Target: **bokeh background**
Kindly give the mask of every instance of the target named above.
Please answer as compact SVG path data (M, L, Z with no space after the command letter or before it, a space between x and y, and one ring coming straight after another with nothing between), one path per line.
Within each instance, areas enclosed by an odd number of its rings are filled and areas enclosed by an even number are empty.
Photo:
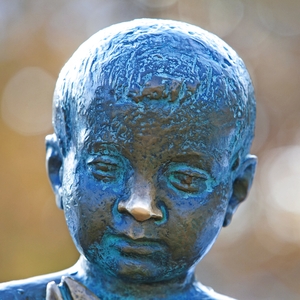
M62 66L81 43L98 30L114 23L142 17L167 18L186 21L200 26L217 34L233 47L244 60L251 74L255 86L258 104L256 137L252 152L259 157L259 164L253 188L247 201L239 208L231 225L223 230L215 246L197 268L197 276L205 284L222 293L244 300L265 299L300 299L300 0L95 0L0 0L0 135L0 282L56 271L71 265L77 260L78 256L67 231L62 211L58 211L46 176L44 160L44 136L51 132L51 103L55 81Z

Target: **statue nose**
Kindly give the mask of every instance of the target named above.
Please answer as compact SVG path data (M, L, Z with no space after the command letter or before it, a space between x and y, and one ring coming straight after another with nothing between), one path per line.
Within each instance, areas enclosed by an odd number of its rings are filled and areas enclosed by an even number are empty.
M122 201L118 204L118 211L122 213L128 213L134 217L137 221L142 222L152 218L160 221L163 217L162 211L155 206L154 201L154 189L151 184L146 182L142 182L140 180L135 185L132 190L131 194L128 200Z

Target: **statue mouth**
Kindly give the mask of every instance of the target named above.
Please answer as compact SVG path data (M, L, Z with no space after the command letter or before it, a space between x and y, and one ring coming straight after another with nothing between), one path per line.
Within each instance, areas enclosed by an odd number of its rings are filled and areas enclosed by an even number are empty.
M118 247L121 253L127 255L133 254L134 255L149 255L154 253L161 252L163 251L163 247L159 244L155 242L146 242L146 243L138 241L139 242L135 241L133 243L129 243L125 242L121 243Z
M122 255L127 256L150 256L154 254L156 255L159 253L166 253L167 249L167 246L160 240L148 238L144 237L133 240L133 239L124 234L120 234L113 237L114 241L114 246Z

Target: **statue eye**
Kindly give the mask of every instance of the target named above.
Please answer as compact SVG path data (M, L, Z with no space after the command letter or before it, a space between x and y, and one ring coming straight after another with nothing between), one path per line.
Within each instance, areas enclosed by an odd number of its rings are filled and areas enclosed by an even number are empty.
M116 180L120 175L120 168L117 160L113 157L106 156L103 156L95 158L88 162L91 172L95 178L102 180L103 182L107 182Z
M172 170L169 174L168 178L170 183L177 189L185 192L194 193L202 191L205 191L207 188L206 183L207 177L206 175L188 168L184 169L180 168L176 170Z

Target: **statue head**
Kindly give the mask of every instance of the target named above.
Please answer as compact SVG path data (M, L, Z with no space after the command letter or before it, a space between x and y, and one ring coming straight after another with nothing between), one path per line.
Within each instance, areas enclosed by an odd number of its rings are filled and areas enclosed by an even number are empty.
M78 250L90 265L110 276L141 282L157 282L181 277L192 272L196 264L209 250L223 226L228 225L239 204L245 199L254 175L256 160L249 152L254 134L255 110L255 101L252 83L243 62L231 48L217 37L197 27L176 21L152 20L145 19L118 24L98 32L80 47L62 69L55 89L53 119L55 133L47 138L47 160L49 177L56 196L57 205L62 208L72 237Z

